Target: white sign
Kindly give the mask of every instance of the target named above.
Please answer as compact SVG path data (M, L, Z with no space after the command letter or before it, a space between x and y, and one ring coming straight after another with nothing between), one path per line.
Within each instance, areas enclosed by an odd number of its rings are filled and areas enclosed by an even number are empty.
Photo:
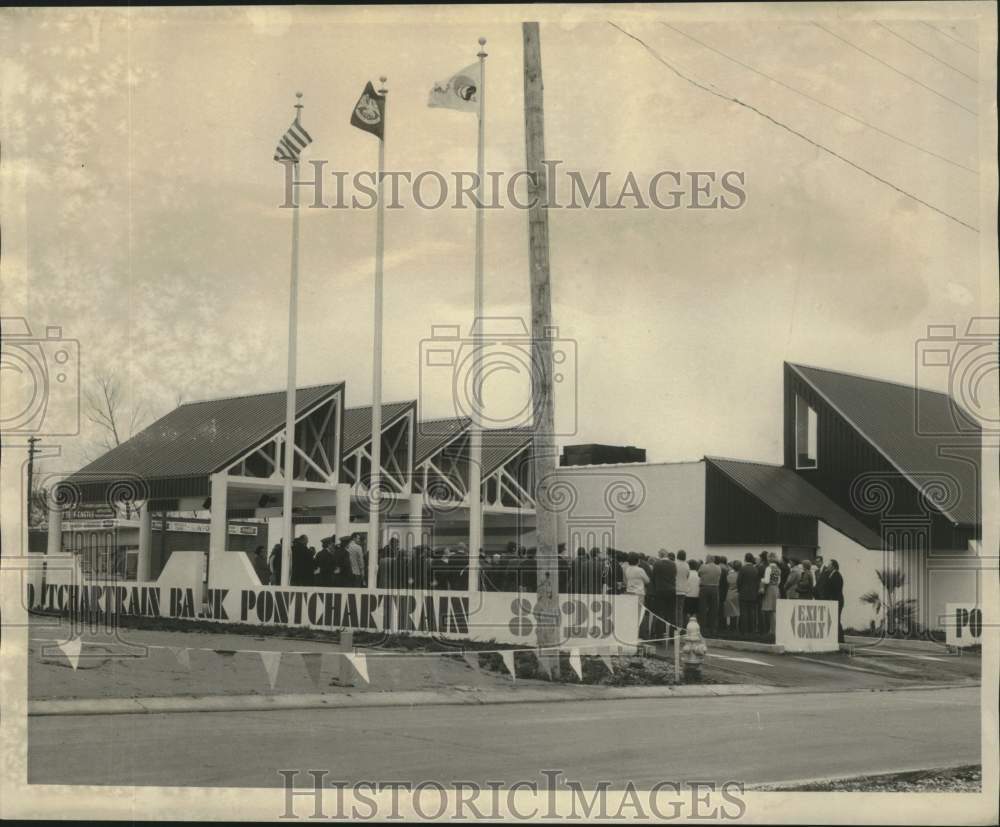
M210 526L208 523L167 521L167 531L194 533L210 533ZM242 535L257 536L257 526L237 525L228 525L228 534L233 535Z
M974 604L946 604L946 610L947 614L945 620L946 641L947 645L955 647L966 647L981 644L984 624L982 608Z
M134 521L109 518L107 519L79 520L74 520L63 524L63 532L105 529L130 528L137 528L139 523Z
M815 652L838 651L838 605L836 601L802 600L788 600L782 599L777 601L776 626L776 643L789 652Z

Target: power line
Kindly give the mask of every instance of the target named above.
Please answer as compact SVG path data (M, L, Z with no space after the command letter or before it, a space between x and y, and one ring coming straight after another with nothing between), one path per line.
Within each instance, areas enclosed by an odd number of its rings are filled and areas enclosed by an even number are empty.
M918 145L840 109L792 86L754 67L739 60L685 32L667 23L660 21L662 25L676 32L738 65L749 70L838 114L914 149L978 176L978 171Z
M918 21L930 29L964 47L965 48L978 54L978 49L967 44L959 38L954 36L935 26L925 21Z
M899 34L882 23L878 21L872 21L898 39L906 43L913 48L923 53L944 66L954 71L972 81L978 84L978 79L953 66L915 43Z
M818 23L814 21L811 23L818 28L849 46L906 78L925 89L977 117L977 113L955 100L941 93L871 53L866 50Z
M728 102L735 103L757 114L777 126L802 139L811 145L829 154L902 195L977 233L979 229L907 191L847 158L750 104L721 92L687 76L663 58L651 47L642 40L611 21L606 21L614 28L640 44L658 61L664 65L680 78L688 83Z

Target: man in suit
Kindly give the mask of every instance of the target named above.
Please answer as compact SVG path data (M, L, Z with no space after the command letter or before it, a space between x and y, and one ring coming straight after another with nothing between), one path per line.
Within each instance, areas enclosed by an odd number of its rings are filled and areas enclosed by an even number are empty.
M351 572L351 581L350 585L354 587L362 587L366 586L367 570L365 556L365 552L361 545L360 541L361 537L360 533L355 532L351 537L347 547L349 561Z
M293 540L290 579L290 585L297 586L305 586L312 585L314 564L314 555L308 545L308 538L305 534Z
M751 634L756 632L758 627L759 597L761 574L752 553L747 553L745 557L745 563L740 569L737 576L737 588L740 606L740 617L739 621L740 631L745 634Z
M338 541L334 540L332 551L333 563L334 565L332 574L333 576L332 585L336 587L345 587L351 585L351 567L349 555L347 549L348 538L343 538Z
M269 558L271 573L270 583L280 586L281 580L282 554L282 542L274 544Z
M843 591L844 585L843 578L839 571L839 563L834 559L829 560L829 572L825 586L826 600L836 600L838 607L838 643L844 643L844 633L841 621L842 611L844 604L844 596Z
M830 572L829 564L824 562L822 557L817 556L815 560L816 578L814 594L815 598L819 600L824 600L829 599L827 596L827 582Z
M676 591L677 569L675 561L669 559L666 549L660 549L658 556L652 567L652 580L655 596L655 614L669 625L665 629L662 621L658 620L652 636L656 638L663 637L673 638L676 619Z
M591 568L590 561L585 547L579 547L572 565L571 574L571 591L576 594L589 594L593 593L590 583L590 578Z
M317 570L315 577L315 585L325 587L331 587L334 583L334 576L335 560L332 549L333 537L327 537L322 540L320 551L316 555L315 563Z

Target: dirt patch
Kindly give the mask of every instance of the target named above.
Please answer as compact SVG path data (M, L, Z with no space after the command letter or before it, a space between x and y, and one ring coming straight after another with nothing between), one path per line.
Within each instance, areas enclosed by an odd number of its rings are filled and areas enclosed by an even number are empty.
M567 653L560 653L558 683L571 684L614 686L654 686L675 685L679 683L673 669L672 665L656 659L637 656L608 657L612 665L611 670L602 658L591 656L580 656L582 681L572 667ZM536 652L518 651L513 654L518 679L549 681L547 673L541 670ZM508 674L501 655L494 653L486 653L478 655L479 667L498 673Z
M978 793L982 791L982 765L967 765L957 768L897 773L788 786L778 785L754 788L759 790L784 791L822 792L962 792Z

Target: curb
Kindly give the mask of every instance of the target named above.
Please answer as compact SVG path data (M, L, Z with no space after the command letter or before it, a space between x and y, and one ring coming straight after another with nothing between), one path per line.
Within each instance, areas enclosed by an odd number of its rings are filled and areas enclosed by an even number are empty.
M823 687L783 687L749 684L706 684L666 686L608 687L601 689L581 687L554 690L533 688L509 690L367 692L358 694L240 695L106 699L33 700L28 702L28 717L155 714L244 711L273 711L307 709L356 709L360 708L507 704L679 697L721 697L856 692L866 693L970 688L980 683L922 685L872 689L830 689Z
M783 645L761 643L759 642L724 639L704 638L706 645L716 648L728 649L775 654L785 654L786 651Z
M95 699L36 700L28 702L28 717L81 715L152 714L190 712L258 711L325 708L332 709L349 709L379 707L456 705L484 705L648 698L713 697L744 695L783 694L786 689L760 685L699 684L674 686L607 687L597 690L581 687L554 690L530 688L513 690L483 690L440 692L428 691L376 692L335 694L307 693L292 695L248 695Z

